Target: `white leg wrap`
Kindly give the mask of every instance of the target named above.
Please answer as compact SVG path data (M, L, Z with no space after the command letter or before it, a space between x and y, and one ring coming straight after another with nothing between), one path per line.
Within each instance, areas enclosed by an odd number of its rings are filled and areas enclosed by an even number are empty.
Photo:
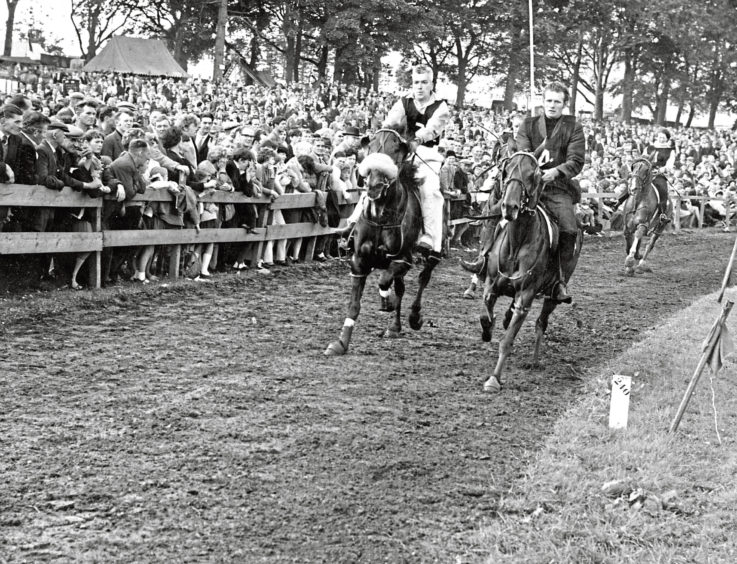
M348 318L346 318L344 322L344 327L353 327L355 324L355 320Z
M389 289L385 290L381 290L380 288L379 293L382 298L386 298L390 296L391 292L391 290Z

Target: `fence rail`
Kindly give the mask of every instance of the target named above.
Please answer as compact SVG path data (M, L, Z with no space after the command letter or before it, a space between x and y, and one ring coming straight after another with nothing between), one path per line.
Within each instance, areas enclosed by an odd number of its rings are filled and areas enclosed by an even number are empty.
M316 195L312 193L283 194L273 202L266 198L247 197L239 193L213 191L200 195L200 201L221 204L255 204L259 210L258 225L250 232L242 228L138 230L103 230L101 221L103 201L67 187L58 192L45 187L14 184L0 184L0 207L19 207L87 208L92 211L92 233L48 232L0 232L0 255L46 253L92 253L89 260L89 281L91 287L99 288L101 284L101 254L104 248L150 245L165 245L171 247L171 265L178 265L182 245L206 243L256 243L255 255L260 255L264 243L276 240L306 238L306 261L311 260L317 237L331 234L331 228L305 222L274 225L273 220L274 210L289 210L310 209L316 205ZM703 227L705 205L710 201L728 202L729 198L714 198L707 196L688 196L674 199L674 227L677 232L681 227L681 200L699 200L698 228ZM172 202L172 197L166 190L149 188L145 194L136 195L132 201L143 202ZM616 200L616 193L583 193L584 198L597 200L597 220L608 229L608 222L602 217L604 200ZM342 218L348 217L359 198L359 192L349 192L344 198L341 194L339 201ZM449 225L457 225L473 221L466 218L450 219L450 202L458 198L446 198ZM170 268L173 277L178 277L178 268Z
M182 245L208 243L253 243L257 245L256 254L260 254L264 243L272 240L306 238L306 260L310 262L317 237L332 234L332 229L318 224L303 222L278 225L273 224L274 210L312 209L316 204L316 193L298 193L282 195L273 202L267 198L247 197L239 193L216 191L205 193L198 200L203 203L232 204L255 204L259 211L257 227L250 231L241 228L137 230L103 230L101 221L103 201L65 187L59 192L45 187L14 184L0 184L0 206L13 207L87 208L92 210L92 233L53 232L0 232L0 255L46 253L92 253L89 260L89 282L91 287L99 288L101 284L101 254L104 248L150 245L171 245L170 265L178 265ZM172 196L165 190L149 188L144 194L136 195L132 201L145 202L172 202ZM345 197L339 196L340 215L343 219L349 215L359 198L359 192L349 192ZM170 268L171 277L178 277L178 268Z

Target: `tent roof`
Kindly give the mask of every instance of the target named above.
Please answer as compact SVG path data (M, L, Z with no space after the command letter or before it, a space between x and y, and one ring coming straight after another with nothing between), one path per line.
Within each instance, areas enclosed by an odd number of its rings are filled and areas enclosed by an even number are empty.
M162 41L155 39L138 38L117 36L111 39L100 52L82 68L83 71L94 72L116 72L155 76L187 77L186 73L171 55Z

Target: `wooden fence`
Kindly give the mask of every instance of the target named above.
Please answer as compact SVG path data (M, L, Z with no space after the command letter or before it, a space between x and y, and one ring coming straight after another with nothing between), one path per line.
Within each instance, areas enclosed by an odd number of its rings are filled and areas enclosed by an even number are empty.
M301 238L306 239L305 258L311 260L318 236L331 234L331 228L305 222L273 225L273 211L278 210L311 209L315 206L315 193L298 193L282 195L273 202L265 198L248 198L239 193L216 191L202 196L200 201L221 204L255 204L259 210L258 225L251 233L241 228L138 230L103 230L101 221L103 201L65 187L62 191L51 190L44 187L12 184L0 184L0 206L17 207L89 208L92 212L93 233L50 232L41 233L27 232L0 232L0 254L67 253L90 252L89 265L89 287L99 288L101 284L101 255L103 248L151 245L170 245L170 272L173 277L178 277L181 245L207 243L256 243L254 256L260 257L265 241ZM135 197L133 201L152 202L172 202L172 197L166 190L148 189L146 193ZM615 193L590 193L582 196L597 201L597 220L608 229L608 222L602 218L603 201L616 199ZM359 199L359 192L350 192L340 199L341 218L347 217ZM687 200L698 200L700 204L698 227L703 227L704 209L709 200L727 201L723 198L713 198L706 196L688 196ZM466 218L450 219L451 198L446 198L447 217L451 226L474 221ZM680 200L674 200L674 227L677 232L680 228Z
M255 204L259 210L258 225L250 232L242 228L138 230L103 230L101 223L103 199L89 197L66 187L59 192L40 186L0 184L0 206L17 207L88 208L92 210L92 233L51 232L0 232L0 254L67 253L91 252L89 263L89 286L98 289L101 284L101 255L103 248L151 245L170 245L170 276L178 277L181 245L208 243L255 243L255 257L260 256L265 242L273 240L303 238L307 262L312 259L317 237L331 234L332 228L306 222L273 225L274 210L312 209L315 205L315 193L298 193L282 195L273 202L267 198L250 198L238 193L215 191L202 196L199 201L221 204ZM172 196L165 190L149 188L145 194L137 195L133 201L154 202L172 202ZM359 198L359 192L350 192L339 201L342 219L349 215Z

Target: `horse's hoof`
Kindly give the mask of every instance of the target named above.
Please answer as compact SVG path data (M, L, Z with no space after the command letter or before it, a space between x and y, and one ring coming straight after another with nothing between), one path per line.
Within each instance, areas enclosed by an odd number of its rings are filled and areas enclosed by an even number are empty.
M383 336L386 338L396 338L400 337L400 331L398 331L390 328L385 331Z
M493 324L487 315L481 315L479 319L480 324L482 329L482 341L487 342L491 342Z
M335 341L330 343L324 352L324 356L340 356L344 355L347 351L347 347L345 347L341 341Z
M631 277L634 276L635 272L633 268L631 267L626 267L625 269L625 273L626 275Z
M493 393L497 393L501 391L501 382L493 375L487 379L483 386L484 391Z
M640 273L651 273L653 272L651 268L646 264L640 264L635 268L635 272Z
M409 317L409 321L410 327L414 330L418 330L422 328L424 321L420 313L414 314L416 313L411 313Z
M629 269L633 268L635 265L636 260L633 256L628 256L625 260L625 267Z
M463 294L463 298L472 300L475 299L475 292L469 289L467 289Z

